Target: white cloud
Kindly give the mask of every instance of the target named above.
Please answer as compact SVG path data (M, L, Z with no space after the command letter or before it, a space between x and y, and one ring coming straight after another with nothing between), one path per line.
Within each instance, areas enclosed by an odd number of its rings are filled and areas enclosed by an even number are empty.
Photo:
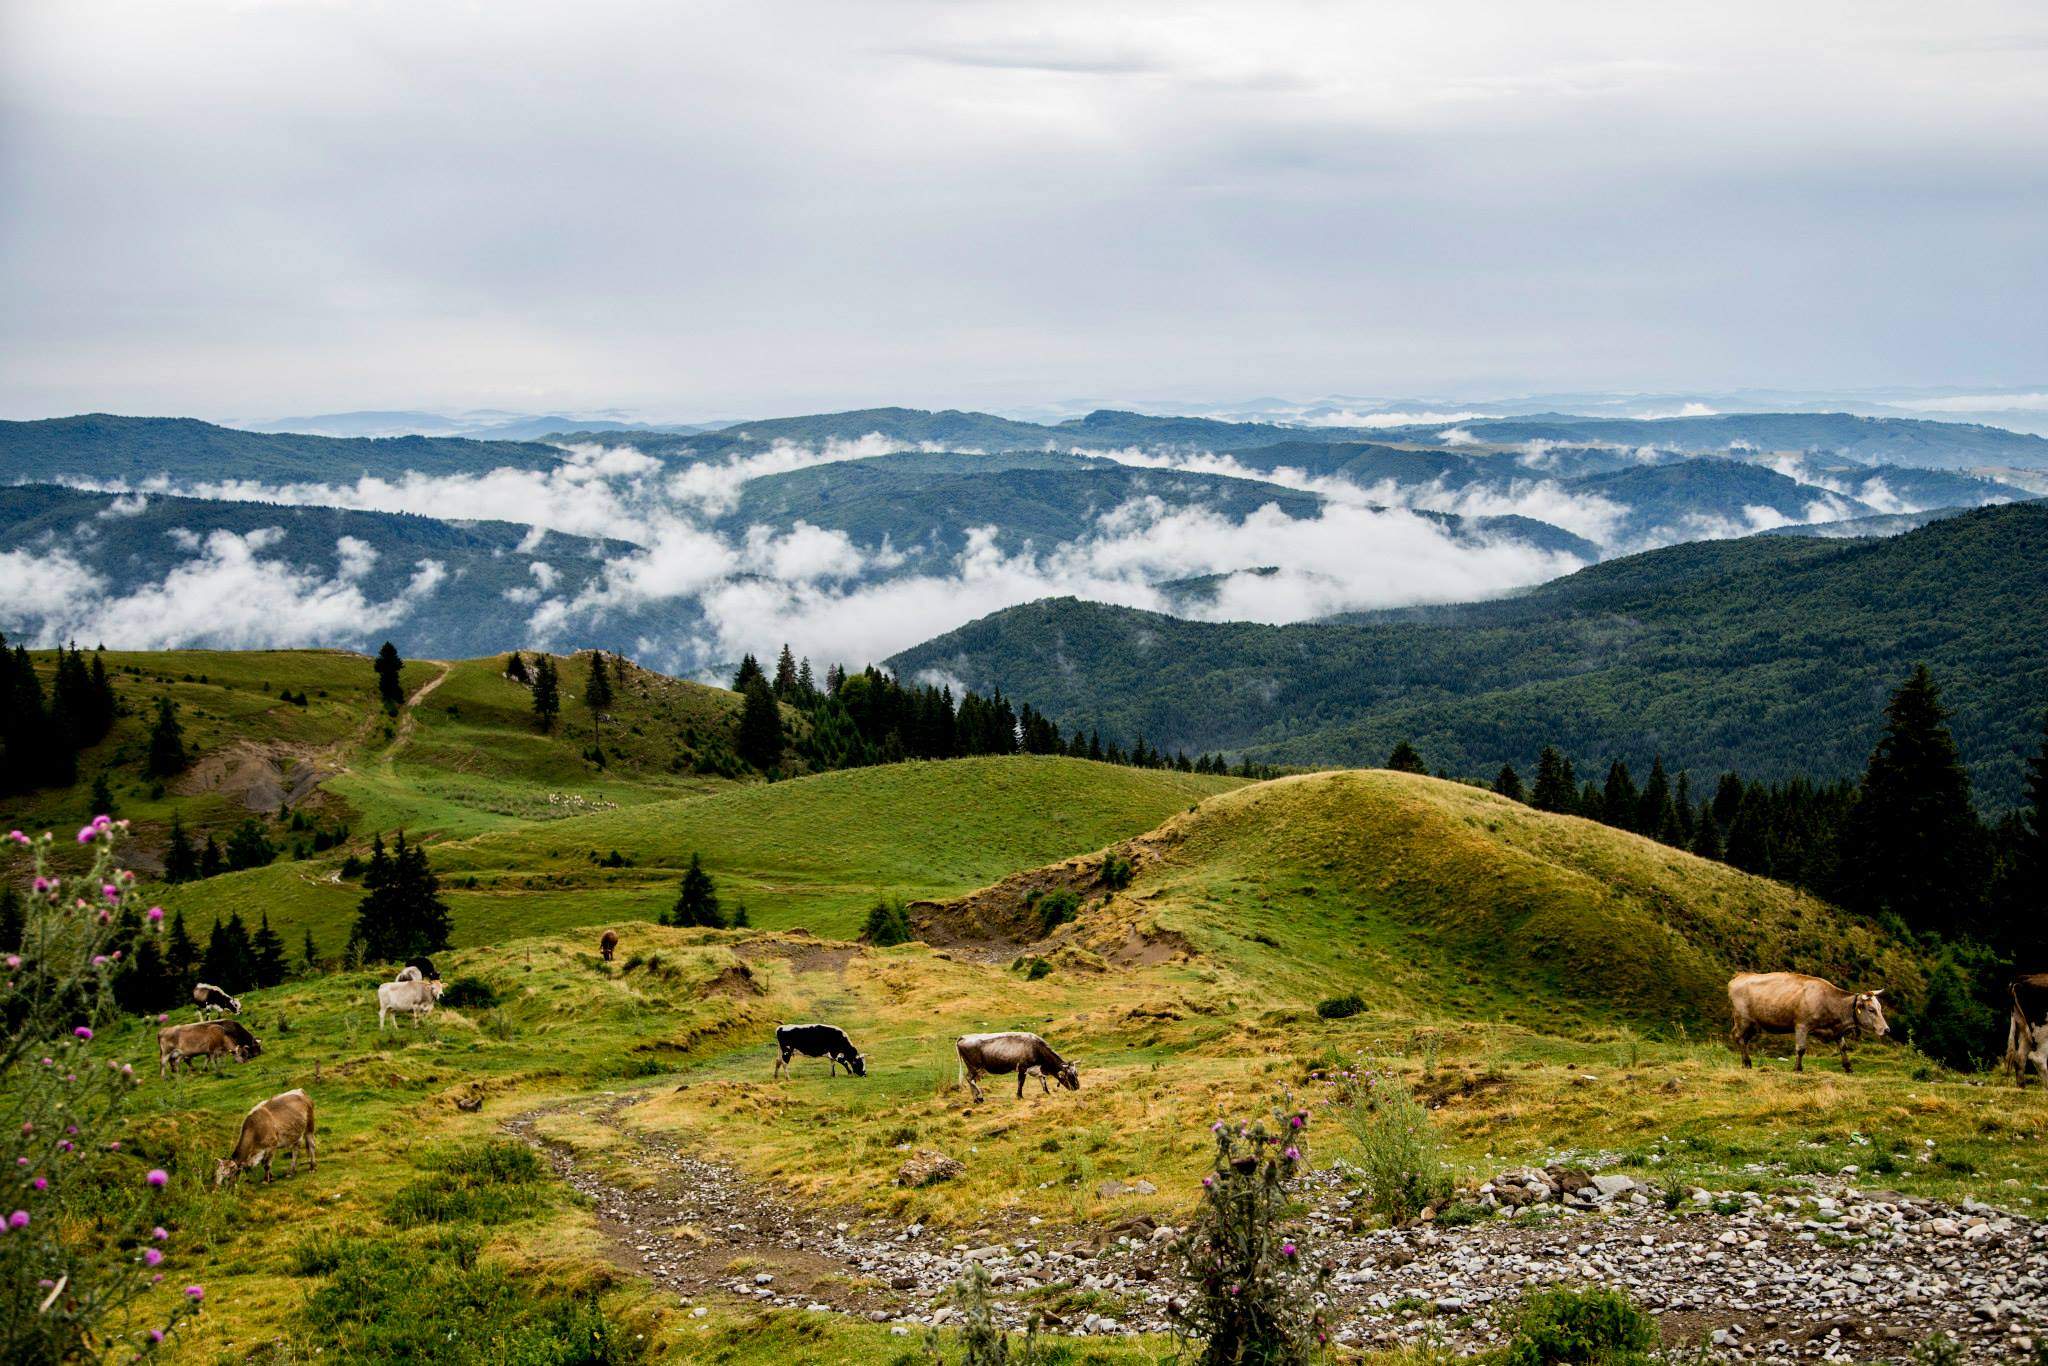
M118 496L96 514L96 519L107 520L129 518L140 514L147 509L149 499L144 494Z

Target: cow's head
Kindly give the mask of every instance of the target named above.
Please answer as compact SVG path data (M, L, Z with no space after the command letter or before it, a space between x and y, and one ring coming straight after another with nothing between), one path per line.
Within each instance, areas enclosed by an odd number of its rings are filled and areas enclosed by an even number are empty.
M1055 1078L1059 1085L1066 1089L1078 1091L1079 1087L1078 1072L1074 1063L1069 1061L1063 1063L1055 1074Z
M431 995L437 1000L441 997L445 988L443 983L437 978L430 981L430 987Z
M1856 1027L1860 1032L1876 1037L1886 1036L1889 1031L1880 1000L1881 990L1856 994L1852 999L1852 1009Z
M263 1050L261 1044L251 1036L244 1041L235 1044L232 1049L233 1055L238 1062L246 1062L261 1054Z
M240 1174L243 1166L233 1158L217 1159L213 1185L216 1190L234 1181Z
M858 1077L866 1077L866 1067L864 1055L856 1052L845 1056L841 1060L851 1073Z

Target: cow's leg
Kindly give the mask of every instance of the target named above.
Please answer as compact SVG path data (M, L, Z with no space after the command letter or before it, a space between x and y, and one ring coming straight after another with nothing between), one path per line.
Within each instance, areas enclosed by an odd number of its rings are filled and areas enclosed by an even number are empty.
M1016 1096L1020 1101L1023 1095L1025 1083L1029 1069L1019 1068L1017 1075L1017 1083Z
M302 1140L308 1159L309 1171L317 1169L314 1128L309 1123Z
M1806 1024L1800 1023L1795 1028L1794 1044L1795 1052L1795 1072L1803 1072L1803 1059L1808 1045L1809 1031Z
M983 1099L983 1093L978 1081L980 1073L976 1068L969 1066L966 1070L966 1077L967 1083L973 1095L973 1099L978 1103Z
M791 1054L789 1048L783 1047L779 1049L779 1056L772 1073L774 1079L780 1079L789 1062Z
M1849 1074L1852 1070L1850 1061L1849 1036L1845 1033L1838 1042L1838 1046L1843 1070L1845 1074Z
M1750 1036L1748 1028L1744 1022L1738 1020L1732 1025L1730 1033L1731 1044L1741 1057L1743 1066L1748 1069L1753 1066L1751 1057Z

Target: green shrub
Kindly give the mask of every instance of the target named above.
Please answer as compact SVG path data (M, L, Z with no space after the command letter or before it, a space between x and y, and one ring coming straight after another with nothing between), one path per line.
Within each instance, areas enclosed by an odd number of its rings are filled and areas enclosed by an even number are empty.
M1304 1111L1279 1116L1272 1131L1261 1122L1234 1129L1220 1122L1212 1126L1217 1148L1196 1214L1172 1249L1190 1293L1168 1307L1176 1332L1200 1345L1198 1360L1205 1366L1295 1366L1315 1358L1326 1334L1315 1301L1321 1274L1288 1223L1301 1212L1286 1187L1303 1164L1295 1139L1308 1119Z
M1978 1071L2004 1037L1996 1014L1976 999L1968 974L1954 956L1945 954L1930 972L1926 997L1911 1026L1912 1043L1918 1050L1955 1071Z
M1503 1366L1551 1366L1558 1363L1588 1363L1597 1366L1630 1366L1647 1361L1659 1342L1655 1321L1620 1290L1600 1287L1582 1288L1551 1286L1527 1292L1511 1319L1512 1336L1502 1355Z
M1043 894L1037 899L1035 907L1038 915L1041 932L1048 934L1059 925L1073 921L1078 914L1080 903L1078 895L1069 888L1056 888Z
M1105 857L1101 871L1102 882L1112 891L1119 891L1129 886L1134 877L1134 868L1131 860L1121 855L1111 854Z
M1032 957L1026 970L1027 981L1038 981L1049 975L1053 970L1052 964L1043 957Z
M397 1191L383 1210L387 1221L400 1228L464 1222L499 1224L537 1212L545 1203L544 1189L537 1189L545 1172L536 1154L520 1142L493 1140L430 1153L421 1164L425 1174Z
M310 1337L322 1344L324 1359L349 1364L431 1360L443 1366L626 1366L643 1358L638 1339L611 1324L592 1295L563 1290L540 1278L515 1274L502 1263L481 1257L482 1238L467 1231L446 1231L425 1239L319 1238L302 1247L292 1259L297 1274L325 1276L326 1282L308 1295L300 1312Z
M862 939L869 944L880 947L887 947L907 943L912 938L912 930L906 910L900 901L881 899L870 908L863 926Z
M493 987L482 979L472 976L463 976L455 979L446 985L439 1002L445 1006L458 1009L489 1009L499 1005L499 999Z
M1442 1142L1427 1112L1402 1083L1386 1077L1341 1112L1358 1146L1357 1166L1363 1182L1358 1196L1365 1209L1395 1225L1416 1219L1424 1208L1442 1203L1451 1193L1453 1183L1442 1159Z
M1319 1017L1328 1020L1335 1020L1349 1018L1362 1012L1365 1008L1365 1001L1355 993L1348 993L1344 995L1325 999L1317 1004L1316 1012Z

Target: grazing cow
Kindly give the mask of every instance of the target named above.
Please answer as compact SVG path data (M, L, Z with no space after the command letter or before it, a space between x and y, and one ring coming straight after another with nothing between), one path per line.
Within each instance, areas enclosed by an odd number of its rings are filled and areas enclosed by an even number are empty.
M405 966L415 971L417 978L434 981L440 981L440 975L431 961L424 956L418 956L408 960Z
M2015 978L2009 985L2012 1007L2009 1017L2007 1046L2005 1059L2017 1086L2025 1087L2027 1070L2031 1066L2048 1085L2048 973L2034 973Z
M983 1075L1017 1074L1017 1095L1021 1100L1027 1076L1035 1072L1041 1081L1042 1091L1049 1094L1048 1078L1056 1079L1063 1088L1079 1090L1078 1071L1073 1063L1063 1059L1037 1034L1022 1032L964 1035L956 1041L956 1050L965 1070L966 1080L977 1102L984 1097L977 1080Z
M775 1037L780 1055L773 1074L779 1078L788 1066L793 1054L827 1058L831 1075L836 1075L839 1067L844 1066L851 1076L864 1077L866 1072L864 1056L854 1046L844 1031L834 1026L814 1023L794 1026L778 1026Z
M1746 1068L1751 1066L1751 1044L1761 1033L1790 1033L1794 1035L1795 1071L1803 1071L1803 1060L1809 1038L1838 1042L1844 1073L1850 1072L1849 1039L1866 1034L1881 1038L1889 1032L1880 1001L1881 990L1850 993L1821 978L1793 972L1736 975L1727 985L1732 1014L1731 1038Z
M305 1091L296 1088L258 1104L245 1116L232 1156L217 1161L214 1185L218 1188L260 1164L266 1183L271 1179L271 1160L277 1151L290 1150L294 1176L299 1149L303 1147L311 1169L316 1169L314 1108Z
M602 935L599 943L602 960L608 963L613 961L619 938L615 931L608 929Z
M193 990L193 1000L198 1007L201 1020L209 1019L218 1014L239 1015L241 1007L237 999L218 987L204 983L197 983Z
M245 1062L261 1053L261 1045L249 1031L237 1021L227 1021L168 1026L159 1031L160 1076L167 1076L176 1072L182 1062L188 1071L192 1060L205 1056L212 1071L218 1057L229 1056L240 1062Z
M422 1017L432 1011L443 990L443 985L438 979L383 983L377 989L380 1031L384 1028L389 1015L394 1012L410 1013L416 1028Z

